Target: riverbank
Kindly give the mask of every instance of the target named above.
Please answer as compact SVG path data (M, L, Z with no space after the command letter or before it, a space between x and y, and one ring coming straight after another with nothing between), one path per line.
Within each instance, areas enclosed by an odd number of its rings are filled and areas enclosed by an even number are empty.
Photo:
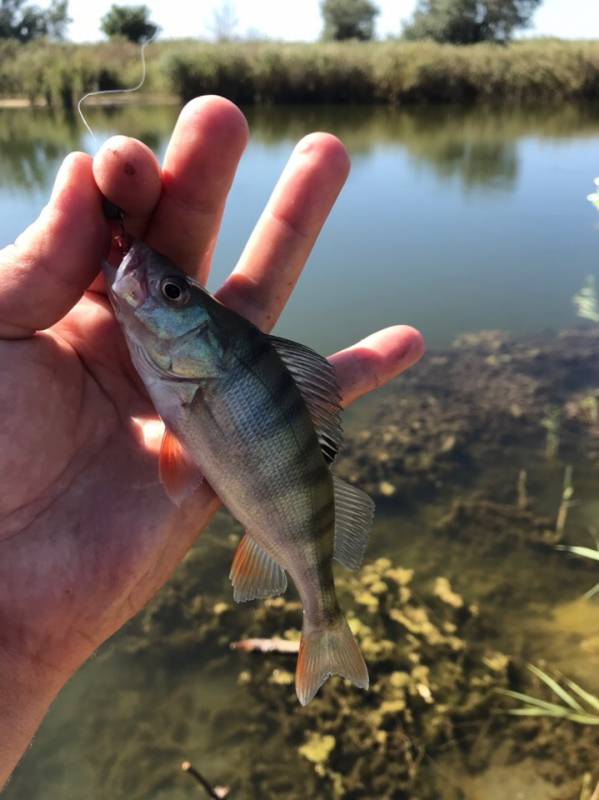
M174 96L183 101L200 94L217 93L243 104L320 103L362 103L396 105L431 103L472 103L509 104L599 99L599 42L578 42L554 40L521 41L505 47L487 44L464 47L425 42L321 43L314 44L246 43L213 44L183 40L160 42L147 47L147 80L139 99L147 95ZM109 42L96 44L34 43L24 45L8 41L0 43L0 98L24 98L32 105L43 103L54 108L73 108L81 96L90 90L121 88L137 84L140 70L139 48L127 42Z

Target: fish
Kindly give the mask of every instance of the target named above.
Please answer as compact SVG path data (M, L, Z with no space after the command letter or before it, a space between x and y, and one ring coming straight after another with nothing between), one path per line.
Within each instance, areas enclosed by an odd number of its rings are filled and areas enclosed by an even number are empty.
M170 499L179 506L206 480L245 531L234 554L230 575L235 601L242 602L284 594L290 576L303 604L303 624L296 669L296 694L302 706L310 702L330 675L339 674L363 690L369 687L368 669L336 597L332 560L354 571L361 565L374 515L374 503L364 492L340 479L331 470L342 443L340 391L331 362L306 346L265 332L218 300L164 256L142 242L134 240L116 269L106 264L104 270L110 300L127 342L131 359L165 427L159 459L160 480Z

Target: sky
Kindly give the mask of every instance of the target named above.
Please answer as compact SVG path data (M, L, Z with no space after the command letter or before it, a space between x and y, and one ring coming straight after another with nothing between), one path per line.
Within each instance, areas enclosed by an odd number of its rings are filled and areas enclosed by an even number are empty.
M273 39L296 40L316 40L321 30L320 0L228 0L234 6L238 24L238 35L263 35ZM546 35L567 38L599 38L599 0L546 0L533 18L533 26L525 35ZM162 38L188 37L210 37L213 10L221 5L222 0L209 0L196 3L191 0L145 0L146 5L151 9L151 18L162 27ZM69 0L69 13L72 19L68 35L73 41L93 41L102 38L99 28L101 18L112 4L113 0ZM377 36L398 35L401 30L401 23L412 14L416 0L377 0L381 12L377 20ZM119 4L134 5L144 1L139 0L129 3L125 0L116 0Z

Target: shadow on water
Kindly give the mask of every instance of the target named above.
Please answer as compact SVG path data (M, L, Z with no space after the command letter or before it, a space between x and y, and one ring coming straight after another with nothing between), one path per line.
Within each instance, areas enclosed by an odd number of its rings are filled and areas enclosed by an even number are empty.
M530 272L528 285L512 284L499 305L498 327L515 328L513 310L519 299L538 330L555 321L546 286L567 260L576 287L587 260L596 232L564 204L553 218L530 209L548 193L546 177L554 167L552 144L575 142L550 180L580 170L567 186L569 202L591 188L577 177L586 175L595 149L580 157L585 141L598 148L599 112L566 106L558 111L483 111L479 109L250 109L253 144L231 205L239 227L225 221L224 233L232 238L245 236L246 206L259 204L295 141L312 129L329 129L348 143L358 173L350 201L331 222L333 243L314 257L327 263L335 288L325 310L317 306L322 286L298 293L295 335L322 350L339 342L330 339L332 327L345 339L363 333L351 327L369 301L365 329L387 323L385 302L391 302L390 322L395 322L399 298L409 297L415 322L445 315L452 299L440 272L425 271L440 260L450 282L462 280L460 302L435 351L418 367L347 414L348 441L338 470L377 498L378 513L365 568L355 577L338 570L339 594L369 663L372 691L363 694L333 679L306 709L298 707L293 690L294 656L245 654L229 649L231 641L248 636L297 635L302 615L292 590L285 599L234 607L227 574L240 529L222 512L153 603L99 652L63 691L4 795L8 799L185 800L198 797L196 785L178 771L179 763L189 757L213 782L232 786L232 800L321 798L481 800L517 796L577 800L585 773L597 779L597 732L542 718L513 718L493 690L504 686L547 697L525 670L527 660L558 670L599 694L599 605L579 599L599 579L593 565L556 551L556 543L591 545L588 529L599 524L596 486L599 480L599 334L593 325L558 335L472 334L448 346L455 331L488 327L490 298L501 284L481 267L489 262L489 248L460 273L464 256L488 236L487 219L499 214L496 241L513 240L526 257L512 265L503 252L496 265L501 281ZM90 148L77 120L35 111L0 112L0 184L29 198L45 189L65 151ZM114 132L135 135L161 153L176 116L176 108L89 110L99 141ZM562 531L556 523L567 465L573 465L575 500ZM408 278L393 283L399 247L404 260L424 273L423 286L413 295ZM371 268L365 288L362 259L351 229L364 222ZM399 180L405 180L416 211L389 212ZM553 234L567 241L553 267L547 267L548 239ZM558 285L556 307L570 307L571 284ZM340 276L356 287L344 306L338 288ZM436 193L451 197L452 207L435 206ZM363 182L365 173L377 176L376 192ZM456 196L476 194L476 203L461 205ZM430 239L440 248L419 261ZM533 244L522 232L536 227L540 233ZM515 208L510 219L501 205L506 197ZM378 261L386 283L376 286Z

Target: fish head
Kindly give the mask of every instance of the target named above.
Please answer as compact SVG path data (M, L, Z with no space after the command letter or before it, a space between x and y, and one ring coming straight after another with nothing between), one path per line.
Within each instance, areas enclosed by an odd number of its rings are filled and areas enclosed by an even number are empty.
M112 305L125 334L136 367L144 379L148 371L155 377L190 380L214 377L222 372L226 366L227 341L211 313L211 307L217 303L200 285L180 270L166 258L144 243L135 241L130 247L116 270L107 263L103 268Z

